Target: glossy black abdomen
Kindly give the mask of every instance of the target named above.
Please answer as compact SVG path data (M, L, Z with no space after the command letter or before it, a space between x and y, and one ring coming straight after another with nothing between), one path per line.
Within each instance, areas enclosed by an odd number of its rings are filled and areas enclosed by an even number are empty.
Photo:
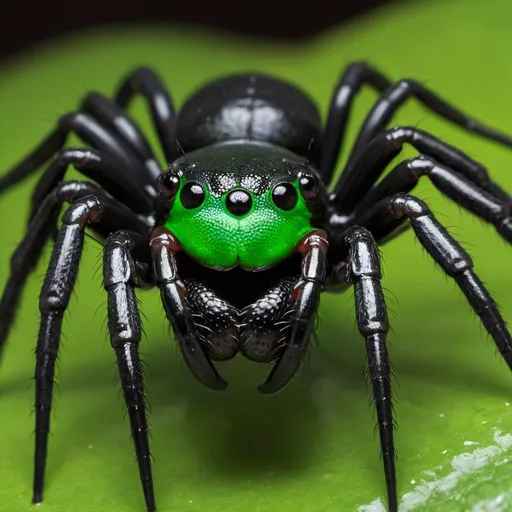
M301 156L312 158L312 153L321 133L321 120L317 108L310 98L293 85L269 76L256 74L231 76L219 79L206 85L195 93L183 106L178 117L177 138L186 153L219 142L229 140L250 140L266 142L288 149Z

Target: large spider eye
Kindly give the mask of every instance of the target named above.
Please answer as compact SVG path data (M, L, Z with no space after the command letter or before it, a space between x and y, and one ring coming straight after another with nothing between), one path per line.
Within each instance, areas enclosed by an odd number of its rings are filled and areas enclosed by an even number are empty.
M305 173L300 175L299 182L299 186L304 199L313 199L317 195L319 191L317 178L314 175Z
M296 190L294 186L290 183L282 183L275 186L272 192L272 199L275 205L279 208L283 210L290 210L294 208L297 203L298 199L298 195Z
M178 191L180 182L180 177L175 171L171 170L172 171L167 172L161 176L160 183L161 193L168 199L173 199Z
M205 193L203 187L199 183L195 182L187 182L181 190L180 197L181 202L183 206L187 209L191 209L199 207L203 202L205 198Z

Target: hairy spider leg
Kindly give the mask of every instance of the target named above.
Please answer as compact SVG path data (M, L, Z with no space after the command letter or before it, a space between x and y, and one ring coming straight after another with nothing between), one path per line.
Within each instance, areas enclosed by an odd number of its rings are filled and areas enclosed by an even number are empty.
M345 281L354 285L355 311L359 330L366 342L367 360L366 375L371 384L373 392L373 401L376 408L379 433L386 483L388 502L390 512L397 512L397 499L394 440L393 435L394 424L392 405L391 372L386 343L386 339L389 328L387 310L381 282L382 277L379 252L376 242L368 230L359 226L353 226L342 234L343 244L348 248L348 259L344 266Z
M167 89L154 71L146 67L141 67L136 69L123 80L115 95L115 102L123 108L127 108L129 104L136 95L141 95L146 101L149 107L153 122L155 124L160 142L168 165L175 161L179 156L179 152L177 144L176 114L171 97Z
M147 171L143 164L126 144L116 134L87 114L77 113L70 113L60 117L54 130L27 156L17 165L0 178L0 192L4 191L31 174L63 148L70 133L74 133L87 144L107 155L126 170L126 178L137 179L138 174L143 176ZM148 178L148 183L153 184L153 180Z
M425 86L414 79L402 79L387 89L376 102L368 114L359 132L343 172L349 172L356 158L364 151L366 146L391 120L396 111L404 104L406 100L415 97L421 104L441 117L471 132L509 147L512 147L512 137L493 129L470 117L456 108Z
M146 241L146 247L148 252L147 237L142 237L138 232L118 231L105 240L103 265L104 287L108 295L108 322L111 344L115 351L122 388L129 419L147 511L152 512L156 510L151 465L151 457L149 443L149 428L147 418L144 388L144 376L138 348L141 340L142 328L135 292L138 281L133 253L137 243L142 244Z
M176 255L181 249L179 243L172 233L163 227L159 227L152 233L150 245L156 284L159 288L164 309L180 347L184 360L191 371L202 384L212 389L221 390L227 388L227 382L222 379L201 346L199 334L195 326L193 316L186 296L187 292L185 287L178 274Z
M72 202L75 197L79 197L83 194L88 195L94 192L100 192L99 188L84 182L68 182L60 185L39 205L38 214L31 223L24 237L13 253L10 260L10 274L0 301L0 353L3 348L13 322L20 296L28 275L32 272L40 258L43 249L57 220L61 206L66 202Z
M14 319L14 313L27 278L32 271L38 260L45 244L52 235L55 240L57 229L58 214L63 202L71 202L84 195L81 191L85 185L76 185L77 190L72 189L75 185L66 186L61 183L69 163L73 164L85 176L94 180L113 196L137 212L149 212L153 210L151 198L137 182L125 179L125 174L121 168L106 155L89 148L70 148L60 152L41 177L33 193L27 235L19 247L19 251L27 251L26 260L18 257L17 249L11 260L11 273L0 301L0 354L4 346ZM92 184L84 190L105 195L103 191ZM143 223L142 219L134 215L135 225L142 230ZM40 206L46 202L49 208L41 213ZM149 230L149 218L144 229ZM111 233L105 232L103 238ZM48 196L52 197L45 201Z
M292 293L292 298L295 302L292 309L290 332L286 346L267 379L258 389L261 393L267 394L274 393L282 389L295 375L304 357L314 325L314 316L317 310L323 285L326 277L328 241L324 230L315 230L306 235L299 243L296 250L302 255L301 276Z
M493 339L499 351L512 371L512 339L505 322L499 311L498 307L487 290L473 270L473 263L469 255L438 221L423 201L411 195L399 193L382 200L371 209L356 219L357 223L366 227L378 242L396 230L400 224L408 220L421 244L435 261L449 277L453 278L466 297L473 310L480 318L485 328Z
M508 242L512 244L512 200L507 203L497 198L463 175L456 172L451 168L443 165L428 157L423 155L403 161L391 170L389 174L375 187L368 194L355 210L356 219L358 214L363 215L382 199L400 193L407 193L413 190L423 176L427 177L440 192L471 213L483 220L492 224L501 236Z
M36 385L35 412L36 417L34 479L33 484L33 503L40 503L43 498L43 493L54 379L55 365L58 355L61 333L62 318L67 307L75 284L84 243L85 226L95 224L99 226L108 225L107 231L117 231L125 228L132 229L139 224L135 214L114 199L98 194L84 196L69 206L62 216L62 224L52 254L39 299L41 319L36 351L35 381ZM131 352L123 352L120 356L125 358L125 366L131 366ZM145 494L150 481L145 474L140 477L146 483ZM142 442L138 436L135 440L137 448ZM151 508L151 500L147 505L149 510L155 510ZM148 500L153 496L150 492Z
M119 136L134 152L143 163L148 171L148 176L144 176L153 190L152 195L156 195L156 182L162 171L154 153L149 144L145 136L137 125L126 113L123 108L104 96L97 92L92 92L87 94L81 105L80 110L91 115L105 126L107 126ZM152 180L147 179L151 176Z
M491 179L485 167L472 159L460 150L440 140L429 133L413 127L395 127L381 132L366 146L365 150L354 161L352 166L346 167L335 187L330 200L335 212L331 221L335 225L338 214L343 218L353 213L354 209L361 210L360 202L369 192L372 186L385 171L387 166L402 150L404 144L409 144L419 152L428 156L450 167L502 201L512 205L512 197Z
M349 65L342 74L332 96L329 107L327 120L322 134L320 159L317 166L321 177L326 185L330 184L342 146L345 140L346 128L355 97L363 85L368 85L382 93L392 85L392 81L379 71L369 66L364 62L354 62Z
M36 214L28 227L24 237L11 256L10 265L11 272L4 288L0 302L0 355L2 351L13 323L17 306L27 278L34 269L50 236L55 228L61 208L64 203L71 203L87 195L94 194L104 195L104 191L92 183L76 181L58 183L40 203ZM148 231L147 225L137 216L133 214L126 208L119 207L125 217L131 216L133 224L132 229L136 229L142 232ZM110 234L109 227L105 224L93 227L100 236L105 237Z
M401 225L409 221L420 243L447 275L454 279L466 297L473 310L479 317L508 365L512 370L512 339L497 305L473 269L473 261L460 245L437 220L425 203L417 198L401 193L384 198L372 207L354 218L355 226L341 232L330 241L336 246L342 241L350 247L356 241L361 245L360 259L354 259L353 252L349 251L348 263L341 265L338 271L341 282L361 278L360 290L355 293L357 319L360 331L367 338L368 362L368 373L373 386L374 402L377 408L379 429L390 512L397 512L396 483L394 456L392 404L389 363L382 333L374 339L372 329L379 333L387 332L384 298L379 284L375 281L381 277L378 262L378 252L374 241L381 243L399 230ZM489 196L484 200L479 200L477 195L475 210L489 217L498 208L503 207L503 203L498 203ZM448 172L450 189L454 194L462 192L456 187L461 184ZM467 181L462 188L475 186ZM361 225L366 228L361 235ZM367 229L372 236L367 236ZM373 348L373 355L368 351Z

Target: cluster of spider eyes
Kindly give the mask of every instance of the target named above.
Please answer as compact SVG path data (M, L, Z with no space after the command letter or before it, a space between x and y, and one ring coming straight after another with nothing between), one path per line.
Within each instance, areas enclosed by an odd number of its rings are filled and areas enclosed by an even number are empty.
M272 199L275 205L282 210L287 211L292 210L296 205L298 201L298 195L296 187L292 183L286 182L275 185L272 191ZM180 201L184 208L189 209L193 209L198 207L205 201L205 192L203 186L197 182L189 181L182 186L180 193ZM180 187L180 174L170 171L161 176L160 183L161 194L169 200L174 199ZM302 195L305 200L311 200L317 195L319 190L317 178L314 175L306 173L301 173L299 177L299 188Z

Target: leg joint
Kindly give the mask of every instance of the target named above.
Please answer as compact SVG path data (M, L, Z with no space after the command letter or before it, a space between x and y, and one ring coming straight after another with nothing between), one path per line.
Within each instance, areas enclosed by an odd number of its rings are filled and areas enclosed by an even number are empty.
M87 148L67 148L60 151L57 156L57 160L64 166L70 165L74 165L75 168L79 169L86 166L89 162L94 161L100 164L100 160L97 155Z
M104 288L108 290L115 285L125 283L132 282L135 275L134 263L131 254L131 250L135 244L126 231L120 231L109 237L105 243L104 256Z
M415 218L431 214L429 207L421 200L413 196L406 194L397 194L390 199L391 210L395 217L400 218L404 217Z
M408 92L413 93L424 88L418 80L411 78L405 78L399 80L393 88Z
M403 143L407 142L412 144L419 138L420 134L422 134L421 130L411 126L396 126L383 132L388 140L394 142L399 147L401 147Z
M62 218L62 222L67 225L78 224L83 225L98 222L100 221L103 213L103 205L101 199L95 195L90 195L80 199L80 200L73 204L67 209Z
M357 226L349 229L345 235L345 242L349 248L349 254L350 278L355 279L363 277L369 277L379 279L381 278L380 257L378 250L377 245L370 232L365 228Z

